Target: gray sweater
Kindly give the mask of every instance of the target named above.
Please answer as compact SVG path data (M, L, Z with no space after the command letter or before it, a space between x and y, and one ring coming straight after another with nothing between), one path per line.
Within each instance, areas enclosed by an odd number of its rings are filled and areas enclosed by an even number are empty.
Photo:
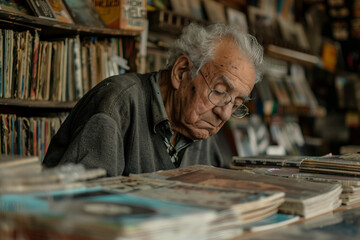
M168 122L167 117L157 81L158 72L143 75L132 73L112 77L103 81L85 95L72 110L67 118L57 133L52 139L43 163L45 167L51 167L70 162L83 164L88 168L102 167L107 171L108 176L127 175L131 173L143 173L176 168L171 161L164 142L164 129ZM229 153L221 153L221 144L217 135L205 140L193 142L179 154L182 166L201 164L211 165L219 167L227 167L231 159Z

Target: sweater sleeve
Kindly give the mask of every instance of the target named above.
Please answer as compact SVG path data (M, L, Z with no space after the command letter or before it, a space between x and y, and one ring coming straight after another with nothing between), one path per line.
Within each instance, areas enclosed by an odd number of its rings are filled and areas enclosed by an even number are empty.
M72 162L84 164L88 168L95 168L99 167L106 170L108 176L122 175L125 166L124 149L124 145L122 135L120 132L119 126L113 118L103 113L94 114L81 128L76 130L79 131L72 140L62 157L59 163L63 164L68 162Z

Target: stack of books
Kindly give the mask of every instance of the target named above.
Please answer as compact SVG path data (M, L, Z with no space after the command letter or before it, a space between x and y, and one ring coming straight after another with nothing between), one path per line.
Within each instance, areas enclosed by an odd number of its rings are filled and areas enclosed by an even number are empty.
M216 218L210 224L208 234L209 239L224 239L237 236L242 234L246 223L254 223L258 221L262 221L262 226L265 225L264 220L271 216L278 212L278 208L284 201L284 194L281 192L271 192L250 190L246 189L226 188L207 185L182 183L178 181L131 176L129 177L115 177L92 180L87 183L88 187L100 186L104 189L116 191L122 193L128 193L132 195L137 196L186 204L203 208L208 208L216 211ZM282 217L281 222L289 221L296 221L298 217L286 215ZM255 229L256 225L248 224L247 229Z
M216 211L217 215L216 219L210 223L209 237L217 236L217 239L225 237L234 237L239 234L239 230L242 230L241 225L247 223L262 219L271 215L277 213L279 207L284 201L284 193L280 192L271 192L226 188L207 185L192 184L180 183L178 182L173 185L166 186L151 190L138 191L133 193L133 195L154 199L164 200L174 202L184 203L200 207L212 209Z
M298 170L300 169L292 168L288 168L285 167L281 168L255 168L252 170L256 173L260 174L276 176L292 178L302 179L314 182L319 182L341 184L342 186L342 192L340 196L343 205L349 205L354 204L360 202L360 178L358 177L344 176L327 174L311 173L303 173Z
M4 155L0 154L0 176L4 178L4 177L9 176L16 176L20 175L24 173L40 173L42 169L41 163L39 157L37 156L28 156L8 155Z
M9 194L43 192L60 190L81 188L85 187L84 181L100 177L104 177L107 172L103 169L85 169L83 165L68 164L52 169L43 169L38 157L34 156L31 157L19 156L12 155L14 156L2 156L0 163L0 194Z
M342 187L342 191L340 197L343 205L350 205L360 202L360 178L358 174L358 170L360 161L360 154L356 153L349 153L341 155L329 155L317 157L301 156L274 156L252 157L233 157L232 167L236 169L247 169L247 170L258 174L282 177L301 179L313 182L340 184Z
M107 177L104 169L86 169L80 165L65 165L51 169L41 169L41 164L38 158L22 157L14 161L0 160L0 171L8 171L16 166L39 166L32 171L0 176L0 216L4 224L0 226L0 236L13 236L18 235L43 238L72 239L116 239L120 238L133 239L186 239L190 238L205 239L227 239L236 237L245 233L277 228L297 221L301 218L309 218L333 211L342 203L349 204L359 201L360 185L358 179L351 177L300 172L301 157L295 157L284 161L280 157L266 160L258 167L244 171L199 165L136 175L115 177ZM254 165L262 161L258 159L250 164ZM271 167L264 168L270 162ZM279 168L284 165L293 166ZM288 177L285 181L284 176Z
M164 179L180 181L188 183L204 184L241 189L248 189L262 191L285 192L285 202L279 206L279 211L285 213L298 215L305 218L309 218L329 212L335 209L341 205L340 196L342 190L341 185L337 184L308 182L309 181L294 179L287 179L287 181L280 177L268 176L240 171L200 165L195 165L183 169L179 169L164 171L160 171L148 174L143 174L144 177L160 178Z
M116 193L110 191L89 189L85 191L80 189L69 192L53 192L53 197L51 201L47 199L52 195L46 194L6 195L0 195L0 201L3 208L12 204L21 207L17 209L11 208L1 209L0 214L3 227L0 227L0 236L4 236L9 229L17 236L25 236L29 239L89 239L93 240L122 239L187 239L191 236L200 239L206 239L209 222L215 218L215 212L208 209L177 203L133 196Z
M305 172L311 172L332 174L352 176L360 176L360 153L348 153L350 154L338 155L332 155L324 157L310 157L306 158L301 162L300 167L300 171Z

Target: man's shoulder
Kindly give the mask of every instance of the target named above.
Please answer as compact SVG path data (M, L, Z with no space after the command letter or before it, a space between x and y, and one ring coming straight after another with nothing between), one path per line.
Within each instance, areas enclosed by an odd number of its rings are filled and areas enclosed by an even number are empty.
M148 94L151 90L150 77L151 79L152 74L146 74L128 73L126 74L118 75L110 77L106 79L101 82L91 91L90 95L95 96L100 100L120 99L133 98L140 95Z
M99 84L103 85L114 84L114 87L119 88L127 88L136 85L142 85L146 84L151 77L153 73L144 74L132 73L127 73L125 74L124 74L112 76L104 80Z

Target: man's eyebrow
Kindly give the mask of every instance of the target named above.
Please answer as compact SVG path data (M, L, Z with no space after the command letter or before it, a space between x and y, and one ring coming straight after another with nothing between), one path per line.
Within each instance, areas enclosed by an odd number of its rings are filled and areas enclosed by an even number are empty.
M232 83L225 75L221 74L220 77L219 77L229 90L234 90L234 85ZM238 98L242 99L243 102L247 102L248 101L251 99L249 96L239 96L235 97Z
M221 74L220 76L220 80L222 80L222 81L226 86L228 89L233 90L234 88L233 84L231 82L225 75Z

